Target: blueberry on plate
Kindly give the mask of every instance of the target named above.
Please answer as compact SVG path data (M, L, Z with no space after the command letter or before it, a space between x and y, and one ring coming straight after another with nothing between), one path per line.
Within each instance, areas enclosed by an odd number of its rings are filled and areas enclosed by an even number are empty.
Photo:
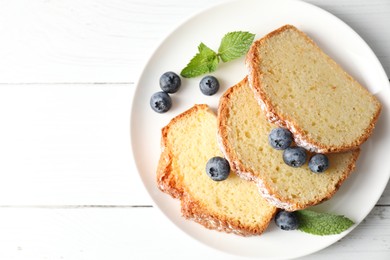
M276 214L276 215L274 219L277 226L283 230L287 230L286 231L298 229L299 225L299 222L297 217L295 213L282 210Z
M274 148L278 150L283 150L289 147L293 141L292 134L288 129L282 128L276 128L272 129L268 137L270 145Z
M213 95L218 92L219 88L219 83L217 79L213 76L204 76L206 77L202 78L199 84L200 89L203 94L206 95L210 96Z
M294 167L299 167L303 165L306 161L307 158L306 151L304 148L300 147L287 147L283 152L283 161L288 165Z
M164 113L168 111L171 107L172 106L172 102L171 98L166 92L162 91L161 91L153 94L150 99L150 105L152 109L156 112L160 113Z
M170 93L174 93L178 91L181 85L181 79L176 73L169 71L170 72L166 72L162 75L161 76L159 82L161 89L165 92Z
M314 154L310 159L308 165L310 170L315 173L321 173L328 169L329 165L329 161L326 155L322 154Z
M212 158L207 162L206 167L206 172L207 174L212 180L217 181L222 181L228 178L230 171L230 167L229 163L225 158L219 157L218 156Z

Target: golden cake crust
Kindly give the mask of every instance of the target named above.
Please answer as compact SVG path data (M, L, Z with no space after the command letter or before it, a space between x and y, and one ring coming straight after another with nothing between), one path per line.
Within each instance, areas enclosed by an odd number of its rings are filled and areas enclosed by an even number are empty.
M374 104L376 108L375 112L371 116L371 120L356 138L356 139L351 142L336 146L331 144L326 144L316 139L314 139L308 135L308 130L301 127L291 115L280 112L275 108L275 103L264 88L263 79L266 75L264 71L262 71L262 57L259 50L263 45L266 45L268 40L287 31L291 30L298 33L301 37L305 39L305 43L312 46L318 53L323 53L321 49L304 33L291 25L285 25L268 34L262 38L254 42L247 54L246 59L246 65L248 73L249 84L254 93L259 104L264 111L269 121L278 125L278 126L287 128L294 134L295 142L308 150L319 153L328 153L348 151L355 149L367 140L371 134L378 119L381 109L381 103L363 87L360 85L349 75L332 59L328 56L325 55L325 59L336 68L344 73L347 80L354 82L366 91L366 95L370 97L370 101ZM328 106L332 106L331 102ZM311 109L309 106L307 109Z
M157 184L160 190L170 195L174 198L180 199L181 203L181 211L183 216L188 219L195 221L209 229L221 231L228 233L232 233L243 236L259 235L264 232L276 213L276 208L267 203L268 207L263 209L266 211L266 216L260 225L247 225L236 219L227 216L221 213L209 211L207 207L199 200L192 195L188 190L180 175L173 170L173 165L176 159L174 154L172 153L171 144L168 138L168 134L174 124L189 117L196 116L198 110L203 110L213 114L207 105L201 104L200 105L196 105L171 120L168 125L162 129L161 147L162 149L157 171ZM229 181L229 177L228 179L224 181Z
M345 156L348 161L342 171L337 177L337 182L327 189L325 194L309 201L303 202L298 199L290 198L281 195L278 189L279 187L268 180L267 177L272 170L265 167L261 169L254 167L252 162L247 161L240 153L235 146L236 140L232 140L229 133L236 131L229 121L234 115L231 110L233 105L238 106L243 105L235 103L232 99L234 95L244 95L238 90L241 88L249 88L246 77L241 82L230 88L221 97L218 109L218 139L220 147L223 153L233 169L240 177L250 181L254 181L257 185L262 196L275 206L289 211L293 211L303 209L320 203L331 198L337 191L343 183L353 171L360 152L360 148L348 153L348 156ZM260 113L261 117L255 118L249 114L247 119L248 121L257 120L263 124L273 125L266 120L264 113ZM280 152L279 156L274 154L260 154L264 160L277 160L281 161L281 151L277 151ZM308 168L306 171L309 179L312 174ZM251 98L255 98L251 96L246 98L248 104ZM263 146L270 145L263 140ZM241 131L246 131L245 126L242 126ZM329 154L329 156L339 156L336 154ZM258 108L259 112L262 109ZM249 91L251 95L253 93Z

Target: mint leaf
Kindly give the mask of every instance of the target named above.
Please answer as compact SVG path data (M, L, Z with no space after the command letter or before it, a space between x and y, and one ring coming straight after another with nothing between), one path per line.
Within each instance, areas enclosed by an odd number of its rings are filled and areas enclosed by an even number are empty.
M223 62L227 62L240 57L245 54L246 54L254 39L255 36L256 35L248 32L239 31L231 32L226 34L221 41L220 48L219 46L218 54Z
M216 52L215 52L202 43L198 46L198 52L181 72L180 75L186 78L196 77L197 76L215 71L219 62L219 60Z
M225 62L235 59L245 54L248 50L254 39L255 35L248 32L237 31L235 32L231 32L226 34L221 41L219 49L217 53L202 43L198 47L198 52L181 72L180 75L186 78L190 78L202 75L203 74L212 72L216 70L220 59Z
M316 235L322 235L320 236L327 235L338 234L346 230L352 226L354 222L348 218L340 215L336 215L327 213L320 213L309 210L300 210L296 212L299 222L299 230L308 233Z

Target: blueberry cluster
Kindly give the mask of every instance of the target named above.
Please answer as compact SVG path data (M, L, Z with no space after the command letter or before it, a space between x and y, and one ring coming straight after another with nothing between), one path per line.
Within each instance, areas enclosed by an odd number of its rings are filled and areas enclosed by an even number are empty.
M171 71L168 71L161 75L159 82L162 91L157 92L152 95L150 99L150 105L153 110L158 113L164 113L168 111L172 106L172 100L169 94L176 93L179 89L181 85L181 80L180 76L175 73ZM209 96L214 95L219 89L219 83L217 79L213 76L206 76L200 80L199 86L202 93Z
M270 145L274 148L278 150L283 150L283 161L288 165L294 167L299 167L305 164L307 158L307 154L305 149L301 147L295 146L291 146L293 139L292 133L288 130L284 128L276 128L272 129L268 137ZM326 155L322 154L314 154L310 159L308 165L310 170L315 173L321 173L325 171L329 166L329 161Z
M166 112L171 108L172 104L172 100L170 96L168 95L171 94L176 93L179 89L181 85L181 78L175 73L170 71L165 73L161 76L159 81L162 91L157 92L152 95L150 99L150 105L152 109L156 112L160 113L164 113Z

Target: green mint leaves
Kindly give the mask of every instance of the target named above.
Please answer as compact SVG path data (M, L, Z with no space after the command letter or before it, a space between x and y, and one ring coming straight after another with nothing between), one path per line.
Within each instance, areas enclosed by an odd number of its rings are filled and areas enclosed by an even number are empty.
M316 235L329 235L338 234L346 230L352 226L354 222L348 218L340 215L336 215L328 213L320 213L309 210L300 210L296 212L299 222L299 230L308 233Z
M195 77L209 72L215 71L219 62L219 60L217 54L212 50L205 45L206 44L201 43L198 47L198 51L199 51L191 60L187 66L182 70L180 74L184 77L187 78Z
M208 47L202 42L198 47L198 52L181 72L181 76L188 78L196 77L206 73L209 73L215 71L220 61L227 62L240 57L245 54L248 50L254 39L255 35L248 32L237 31L235 32L231 32L226 34L222 39L217 53Z
M234 59L238 58L245 54L248 50L254 39L255 35L247 32L237 31L239 32L231 32L226 34L223 38L221 42L220 46L218 50L218 53L220 57L223 62L227 62Z

